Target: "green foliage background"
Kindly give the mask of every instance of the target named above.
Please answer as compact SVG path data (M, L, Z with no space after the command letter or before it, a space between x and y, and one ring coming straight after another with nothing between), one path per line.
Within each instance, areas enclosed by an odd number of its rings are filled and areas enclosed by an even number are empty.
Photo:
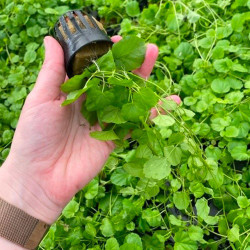
M249 249L250 239L250 176L248 144L249 140L250 116L249 90L250 86L249 67L250 52L249 39L250 2L246 0L209 0L143 1L149 5L140 8L142 1L126 0L89 0L85 1L73 0L42 1L38 0L8 1L0 0L0 129L0 158L1 164L8 154L12 138L24 100L32 88L42 63L44 54L43 37L48 34L59 16L70 9L84 8L97 10L107 27L115 29L121 24L120 35L138 35L146 41L159 45L160 53L156 67L150 80L164 90L160 95L179 94L184 102L180 109L182 119L176 118L179 112L174 112L170 120L155 120L156 128L167 144L166 151L168 161L171 166L171 173L163 179L157 180L153 167L164 165L161 160L152 158L152 152L145 146L139 147L131 142L126 146L120 147L112 154L101 174L95 179L71 201L56 224L52 226L48 235L41 245L41 249L182 249ZM149 160L145 166L149 171L145 177L139 177L131 171L142 163L142 158ZM153 135L149 140L155 143Z

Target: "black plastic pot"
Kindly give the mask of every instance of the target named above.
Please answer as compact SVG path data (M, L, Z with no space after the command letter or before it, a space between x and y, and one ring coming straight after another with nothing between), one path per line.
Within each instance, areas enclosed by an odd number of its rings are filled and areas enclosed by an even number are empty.
M108 36L106 32L101 23L98 22L93 16L89 15L85 15L79 10L75 10L73 11L69 11L60 17L54 29L54 37L58 40L62 47L64 51L65 62L65 66L68 77L71 77L77 74L81 74L86 67L93 62L92 60L96 59L109 51L113 43Z

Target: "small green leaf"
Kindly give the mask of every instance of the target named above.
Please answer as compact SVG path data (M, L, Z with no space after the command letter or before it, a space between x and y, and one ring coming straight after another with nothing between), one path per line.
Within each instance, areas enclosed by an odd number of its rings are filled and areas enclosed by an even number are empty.
M218 161L221 157L221 150L217 147L215 147L211 145L209 146L205 149L205 152L207 157L212 159L216 161Z
M90 133L91 137L96 139L99 140L108 141L120 139L119 138L115 133L113 130L108 130L110 131L98 131L92 132Z
M174 246L174 250L197 250L198 248L197 243L190 238L188 232L180 231L179 231L175 234L174 239L175 242Z
M217 93L227 93L230 89L230 83L225 79L219 78L214 80L213 79L211 86L212 90Z
M134 103L138 104L141 108L147 109L147 110L153 107L157 104L158 100L158 99L155 93L149 88L141 88L140 90L133 95L133 99Z
M62 106L65 106L70 104L74 102L84 93L90 88L93 86L98 85L100 81L98 78L93 78L92 80L88 81L86 85L81 89L75 90L71 92L67 95L67 99L62 103ZM75 76L69 80L63 85L61 87L62 90L66 92L70 90L75 89L81 86L81 85L78 84L82 84L80 79L81 79L82 76ZM71 85L72 83L72 87Z
M3 134L2 135L2 140L4 144L6 144L10 142L11 142L12 138L13 138L14 132L11 130L4 130Z
M184 100L184 104L188 106L194 105L197 101L197 98L189 96L190 97L185 97Z
M244 85L246 89L250 89L250 81L246 81Z
M41 27L37 25L33 25L33 26L28 28L27 31L27 35L31 37L35 37L36 38L40 36L40 33Z
M173 201L176 207L177 208L181 210L187 209L189 205L190 201L189 195L187 193L181 192L177 192L175 193L174 193L173 197Z
M207 103L203 101L199 101L196 105L196 111L200 113L204 112L206 109L207 111L208 105Z
M128 185L131 179L131 176L126 172L122 169L116 169L112 174L110 178L111 182L112 183L116 185L117 186L123 186Z
M164 154L171 165L176 166L181 163L182 152L180 148L178 147L173 146L169 146L164 148Z
M219 221L218 225L218 229L219 233L223 235L227 235L228 228L228 224L226 219L225 218L221 218Z
M89 111L98 111L103 109L111 104L114 99L114 95L110 90L103 92L97 86L93 85L95 86L90 88L89 89L87 92L86 105L86 109Z
M142 247L142 241L139 235L135 233L132 233L128 234L125 238L124 243L128 243L138 245L141 249Z
M103 71L113 71L115 68L115 63L112 51L110 49L110 51L101 57L96 61L96 63L98 66L98 70ZM92 67L95 67L96 70L96 65L94 64L93 63Z
M146 145L139 145L136 150L135 155L138 158L142 158L149 159L153 156L152 152L148 146Z
M126 11L129 16L134 17L138 16L140 13L139 3L136 1L132 0L132 1L127 2L126 7Z
M175 120L171 117L168 115L159 115L151 121L155 122L154 123L160 127L164 127L173 126L171 125L175 124Z
M119 250L120 248L119 249L119 244L117 240L114 238L109 238L106 242L105 246L105 250Z
M126 229L129 231L134 231L135 229L135 223L133 222L131 222L126 225ZM134 193L131 193L131 195L134 195Z
M239 227L237 224L235 225L229 230L228 229L228 234L227 234L229 241L234 242L239 241Z
M85 192L85 198L88 199L93 199L97 196L98 192L99 184L97 179L93 179L85 188L84 190Z
M0 15L0 26L4 26L8 21L9 19L8 15Z
M225 100L229 101L228 102L228 103L233 104L239 103L244 97L244 94L240 91L235 91L231 92L225 96Z
M109 106L107 107L103 110L102 117L102 121L108 123L122 124L122 123L126 122L123 118L121 114L121 110L118 108L113 106Z
M181 188L181 183L178 179L175 179L171 180L171 186L174 192L175 192Z
M126 103L128 104L123 105L121 112L122 117L127 121L135 122L139 122L140 120L140 116L146 115L145 114L145 110L138 105L139 104L133 103Z
M128 196L132 195L131 196L136 194L136 192L134 188L130 187L127 187L123 188L118 192L121 193L124 197Z
M229 125L231 121L230 117L217 117L219 118L212 119L212 121L211 128L212 126L213 130L218 131L220 131L224 130L225 127Z
M244 208L248 207L250 205L250 201L247 197L243 196L239 196L238 198L237 196L237 202L239 207Z
M112 51L113 53L114 59L118 69L129 71L133 70L140 67L142 64L144 60L146 51L146 47L144 42L142 39L135 36L128 36L124 38L119 42L113 45Z
M244 73L248 72L248 69L241 65L236 63L233 63L232 67L230 68L234 71L243 72Z
M29 64L33 63L36 59L37 55L35 51L30 50L26 52L24 56L24 62L28 64Z
M219 217L217 216L208 216L205 218L205 222L210 225L216 225L218 223L219 219Z
M208 214L209 216L210 209L208 205L208 203L206 199L204 198L200 198L202 199L198 199L195 205L197 210L197 215L203 219L207 218Z
M216 189L223 185L224 179L224 174L222 169L220 168L219 168L216 173L217 174L210 175L211 177L211 179L209 179L209 184L212 188Z
M179 132L180 133L175 133L170 136L168 140L168 144L171 145L175 145L179 144L184 141L185 137L185 136L184 134Z
M203 232L202 228L198 227L200 226L195 226L193 225L189 227L188 232L190 239L196 241L201 241L203 238Z
M155 227L157 227L161 225L162 218L161 215L158 210L153 210L149 208L148 208L142 211L142 218L146 220L150 226Z
M108 80L108 83L111 85L115 85L127 87L131 87L133 86L133 82L130 78L129 80L127 79L120 80L114 77L110 77Z
M195 204L197 211L197 215L204 220L207 224L212 225L214 225L218 223L219 217L217 216L209 216L210 208L208 205L208 201L204 198L200 198L202 199L197 200L196 205Z
M169 164L166 158L154 156L144 164L144 173L147 178L151 178L159 180L166 178L170 173L171 169Z
M85 233L87 234L92 238L94 238L96 235L96 229L93 224L89 223L87 223L85 227Z
M249 220L250 218L250 205L246 210L246 214Z
M196 12L190 10L188 13L187 17L190 23L195 23L200 19L200 15Z
M101 233L102 231L103 236L108 237L110 237L114 235L114 231L115 232L112 224L108 218L104 218L102 221L102 225L100 227Z
M67 95L67 99L60 105L64 106L68 105L74 102L85 92L86 92L86 89L82 89L78 90L71 92Z
M11 149L8 148L4 149L1 153L2 158L5 160L9 154L10 150Z
M231 60L232 59L226 58L222 59L215 60L213 64L215 69L216 69L216 71L224 73L228 73L226 72L230 71L231 68L233 64Z
M181 226L182 226L183 222L175 217L175 216L171 214L169 217L169 221L172 225Z
M123 244L120 248L120 250L126 250L130 249L137 250L142 250L142 248L137 245L133 243L127 243Z
M124 33L122 32L127 32L131 31L132 25L132 20L131 20L127 18L123 18L123 19L121 23L121 32Z
M175 54L177 58L182 60L186 58L188 56L192 55L193 53L193 49L192 45L187 42L183 42L175 49L174 54Z
M79 203L74 200L70 201L69 203L64 209L62 213L66 218L71 218L75 216L76 212L78 212L79 208Z
M123 166L124 170L131 175L135 177L139 177L143 178L144 176L143 170L143 166L145 162L145 159L135 159L134 161L127 163L124 165Z
M168 15L167 14L167 18L166 22L167 28L171 31L177 31L179 27L179 21L178 23L177 18L175 14L173 13L172 13Z
M246 13L241 13L243 14L238 13L233 16L231 20L231 24L234 31L238 32L242 32L244 28L244 24L246 20L249 20L249 15L246 11Z
M55 9L49 8L47 8L43 11L45 11L45 13L49 14L58 15L58 13Z
M223 134L224 136L229 137L237 137L237 136L239 133L239 129L237 127L233 126L229 126L229 128L228 126Z
M233 30L230 24L228 25L227 25L223 27L218 27L217 29L216 36L217 34L217 39L222 39L227 37L230 36L233 31Z
M228 77L226 79L229 83L230 87L234 89L241 89L243 86L242 82L239 80L234 78Z
M249 155L247 153L247 144L242 141L233 141L228 143L228 147L229 151L234 159L239 161L243 161L249 159Z
M214 41L214 38L210 37L206 37L198 41L198 45L203 48L205 49L209 49L212 45Z
M31 51L29 50L35 51L40 45L38 43L32 42L26 45L26 47L27 51Z
M71 78L63 84L61 86L61 90L66 93L69 93L83 88L84 84L83 78L84 80L84 77L85 79L84 74L86 71L81 75L75 75L75 76Z
M202 197L205 191L203 184L199 182L192 182L189 187L189 190L193 193L196 198L198 198Z

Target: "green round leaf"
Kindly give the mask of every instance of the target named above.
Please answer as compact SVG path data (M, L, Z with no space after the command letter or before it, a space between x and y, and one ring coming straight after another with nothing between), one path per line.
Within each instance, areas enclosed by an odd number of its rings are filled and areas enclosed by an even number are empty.
M175 234L174 239L175 241L174 250L197 250L198 248L196 241L191 240L191 238L189 236L188 232L182 231L180 230Z
M197 241L201 241L203 238L203 231L199 226L195 226L193 225L188 229L188 233L191 240Z
M26 52L24 58L24 62L28 63L29 64L35 61L36 59L36 53L37 52L33 51L30 50Z
M70 218L74 217L76 212L78 212L79 208L79 203L74 200L72 200L64 209L62 213L65 216L63 217Z
M109 238L106 242L105 246L105 250L119 250L119 245L118 241L114 238Z
M143 171L145 175L145 177L160 180L166 178L170 173L171 169L169 164L166 158L154 156L152 158L145 163Z
M100 227L102 233L104 235L102 236L109 237L114 235L114 229L112 224L108 218L104 218L102 221L102 225Z
M142 214L142 218L146 220L150 226L155 227L157 227L161 225L162 218L161 215L158 210L152 210L149 208L145 210L143 210Z
M160 127L165 127L172 126L175 122L175 120L171 117L168 115L158 115L157 117L153 119L153 122Z
M176 192L173 197L173 201L176 207L181 210L187 209L189 205L190 201L189 195L187 193L181 192Z
M138 2L133 0L134 1L128 1L126 5L126 11L129 16L134 17L138 16L140 13L139 3Z
M238 198L237 196L237 202L239 206L239 207L244 208L248 207L250 205L250 201L247 197L243 196L239 196Z
M211 86L212 90L217 93L227 93L230 89L230 83L225 79L219 78L214 80L213 79Z
M128 36L124 38L119 42L113 45L112 50L114 59L117 67L122 70L130 71L140 67L142 64L144 60L146 51L146 47L144 42L142 39L135 36Z

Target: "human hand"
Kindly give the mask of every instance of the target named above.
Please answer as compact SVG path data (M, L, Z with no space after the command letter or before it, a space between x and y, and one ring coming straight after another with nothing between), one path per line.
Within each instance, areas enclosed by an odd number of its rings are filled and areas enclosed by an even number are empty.
M46 54L44 63L34 88L28 96L24 105L13 140L10 153L6 161L0 169L0 197L25 211L29 214L49 224L53 223L57 219L65 205L69 202L71 198L93 178L98 174L110 154L114 148L114 143L109 141L99 141L90 137L90 131L101 130L98 124L90 128L87 121L83 118L80 112L82 100L65 107L61 107L61 103L65 100L66 96L60 91L60 85L64 82L66 75L64 67L64 59L63 50L56 40L50 37L45 37ZM135 70L135 73L145 78L149 77L158 55L158 49L155 45L149 44L147 50L145 61L140 69ZM119 41L122 37L116 36L111 39L115 42ZM180 102L179 98L175 96L173 98L176 102ZM85 123L85 127L80 125Z

